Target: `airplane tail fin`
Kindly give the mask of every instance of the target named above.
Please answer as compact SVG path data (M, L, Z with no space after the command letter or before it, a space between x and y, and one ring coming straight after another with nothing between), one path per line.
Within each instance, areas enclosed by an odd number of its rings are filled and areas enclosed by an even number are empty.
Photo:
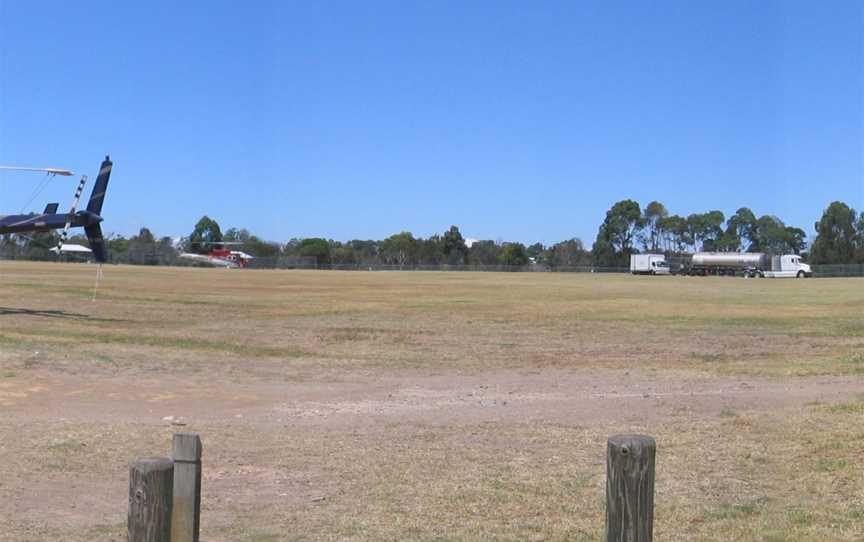
M105 263L107 260L107 251L100 224L97 223L85 226L85 232L95 260L99 263Z
M100 167L100 170L88 203L87 211L96 215L100 215L103 204L106 191L113 164L107 155Z

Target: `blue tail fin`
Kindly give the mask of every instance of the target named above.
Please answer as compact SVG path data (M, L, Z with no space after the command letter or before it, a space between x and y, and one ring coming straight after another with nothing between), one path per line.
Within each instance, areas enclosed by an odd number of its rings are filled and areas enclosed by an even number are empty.
M95 260L100 263L105 263L107 260L107 251L102 233L101 227L98 223L85 226L85 233L86 235Z
M113 164L107 155L105 159L101 164L99 173L88 203L87 211L96 215L100 215L103 204L106 191Z

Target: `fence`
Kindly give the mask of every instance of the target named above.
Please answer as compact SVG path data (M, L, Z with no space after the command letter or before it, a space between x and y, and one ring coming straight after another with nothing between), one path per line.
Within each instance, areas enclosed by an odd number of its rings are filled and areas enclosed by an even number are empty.
M306 269L352 271L428 271L467 272L548 272L571 273L630 273L630 267L589 266L561 266L551 267L544 264L531 264L523 266L493 265L459 265L437 264L417 264L395 265L374 262L347 264L318 264L315 258L294 259L276 258L260 258L252 261L249 268L266 269ZM813 277L864 277L864 264L836 264L832 265L813 265ZM670 265L673 273L680 271L682 264L675 262Z
M864 264L824 264L822 265L813 265L812 268L814 277L859 277L864 276Z
M549 272L572 273L629 273L629 267L591 266L557 266L553 267L543 264L531 264L522 266L498 265L407 264L403 265L386 264L378 262L327 264L318 264L316 257L287 256L289 257L257 258L249 263L248 267L254 269L306 269L352 271L423 271L472 272ZM824 264L812 265L814 277L826 278L831 277L864 277L864 263L859 264ZM88 260L77 256L58 256L47 251L43 254L32 254L27 256L0 249L0 259L10 259L54 261L58 260L75 262ZM124 263L135 265L163 265L187 267L210 267L206 264L178 259L163 259L152 262L129 261ZM681 270L682 258L672 257L668 259L673 274Z
M199 542L202 462L202 446L198 434L178 433L173 436L171 458L152 458L135 461L130 464L127 542ZM654 438L642 435L617 435L608 438L607 447L605 542L652 542L653 533L654 491L656 442Z
M543 264L531 264L520 266L498 264L494 265L468 265L432 264L389 264L377 262L351 263L319 264L315 257L307 258L257 258L248 265L249 268L264 269L306 269L352 271L436 271L459 272L561 272L584 273L629 273L629 267L580 266L559 266L553 267Z
M548 272L571 273L630 273L629 266L551 266L539 263L520 266L500 265L406 264L402 265L388 264L377 262L318 264L316 257L301 257L255 258L248 266L255 269L307 269L345 271L433 271L456 272ZM835 264L833 265L813 265L813 277L864 277L864 264ZM684 260L680 257L670 257L669 262L673 273L681 270Z

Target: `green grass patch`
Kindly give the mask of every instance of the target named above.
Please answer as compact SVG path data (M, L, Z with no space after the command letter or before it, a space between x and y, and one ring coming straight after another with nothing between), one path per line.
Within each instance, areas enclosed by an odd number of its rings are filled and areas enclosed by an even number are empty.
M864 401L841 403L828 406L829 412L836 414L860 414L864 413Z
M802 508L794 508L787 511L786 514L788 519L791 524L801 527L806 527L812 525L814 521L814 517L812 513Z
M136 335L117 333L107 333L64 330L28 329L15 331L15 335L0 332L0 341L7 340L11 342L20 341L17 336L37 337L54 342L59 338L63 343L72 341L86 343L125 345L155 347L193 351L205 351L235 354L251 358L294 358L311 356L315 354L296 348L273 347L258 345L248 345L229 342L185 337L160 336L140 334Z
M759 514L767 503L767 500L764 496L750 501L738 503L723 503L716 507L707 511L704 516L706 520L716 521L721 520L731 520L745 518Z
M844 459L833 459L823 458L818 460L815 466L815 470L818 472L833 472L844 469L848 466L848 461Z
M80 451L86 448L86 444L75 439L64 439L51 442L48 446L48 450L57 453L72 453Z
M841 357L838 363L849 372L855 374L864 374L864 352L860 352Z

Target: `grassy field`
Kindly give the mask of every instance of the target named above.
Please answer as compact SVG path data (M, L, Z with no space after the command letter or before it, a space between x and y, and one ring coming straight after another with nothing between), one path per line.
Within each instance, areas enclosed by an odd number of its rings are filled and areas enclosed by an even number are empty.
M203 540L599 540L603 529L605 438L612 433L637 431L654 435L658 441L655 532L657 540L861 540L864 536L864 380L864 279L762 280L576 274L262 271L109 267L93 300L93 266L0 262L0 509L0 540L125 540L127 463L134 458L165 454L173 431L199 431L205 448Z

